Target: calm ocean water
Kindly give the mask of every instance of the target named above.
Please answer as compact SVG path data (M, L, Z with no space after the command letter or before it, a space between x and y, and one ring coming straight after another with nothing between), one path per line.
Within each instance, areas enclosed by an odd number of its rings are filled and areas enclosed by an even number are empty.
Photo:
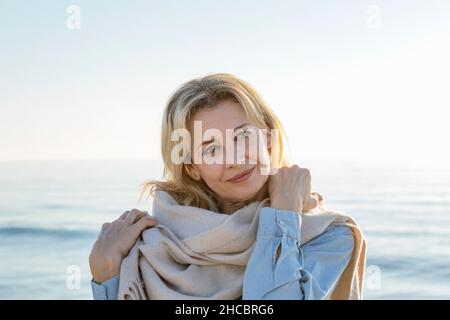
M151 211L151 204L147 201L137 205L139 184L149 178L160 178L162 170L159 162L147 160L98 160L94 161L48 161L0 163L0 299L92 299L88 255L102 223L116 219L122 212L131 208L137 208ZM450 169L408 168L391 165L358 165L346 163L328 163L311 161L300 165L311 169L314 190L322 194L328 207L353 215L358 221L366 235L368 243L368 255L365 294L365 299L450 299Z

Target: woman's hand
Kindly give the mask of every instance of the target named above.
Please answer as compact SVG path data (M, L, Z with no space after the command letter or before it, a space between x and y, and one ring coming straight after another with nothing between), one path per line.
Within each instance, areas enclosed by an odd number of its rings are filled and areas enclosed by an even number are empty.
M316 207L323 197L316 193L311 193L311 178L310 171L305 168L301 168L296 165L292 166L279 168L277 173L269 177L268 184L268 190L271 201L271 207L278 209L301 212L306 212Z
M119 274L121 261L129 252L135 243L141 232L147 228L154 226L156 222L148 213L133 209L134 210L124 212L119 218L111 223L104 223L97 240L94 244L89 259L89 263L94 282L101 283Z

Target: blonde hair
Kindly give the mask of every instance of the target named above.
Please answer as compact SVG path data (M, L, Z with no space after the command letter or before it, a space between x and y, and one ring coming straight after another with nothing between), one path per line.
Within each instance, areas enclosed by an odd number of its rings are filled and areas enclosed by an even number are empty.
M218 212L218 200L216 195L202 180L198 181L191 178L183 163L179 164L174 163L171 158L171 151L178 142L171 139L172 132L177 129L187 129L194 113L203 108L212 108L222 101L233 100L240 104L249 120L260 127L268 130L273 129L278 129L277 147L270 150L279 150L278 154L270 154L271 164L277 167L287 166L291 164L286 133L279 119L263 100L259 93L248 83L231 74L225 73L215 73L191 80L181 85L172 95L167 102L164 112L161 129L161 152L164 165L163 180L149 180L144 183L139 199L146 193L153 196L156 189L167 191L180 205L188 205L211 210Z

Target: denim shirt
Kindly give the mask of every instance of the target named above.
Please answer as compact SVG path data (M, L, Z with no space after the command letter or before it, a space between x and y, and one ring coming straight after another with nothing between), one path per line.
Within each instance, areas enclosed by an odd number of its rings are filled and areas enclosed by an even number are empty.
M330 295L351 258L354 242L352 231L348 227L331 225L320 235L301 246L300 245L302 216L297 212L285 210L279 210L269 207L262 207L260 213L256 242L249 259L244 275L242 300L310 300L329 299ZM91 281L94 300L116 300L118 293L119 275L118 275L100 284ZM279 246L281 246L278 259L277 254Z

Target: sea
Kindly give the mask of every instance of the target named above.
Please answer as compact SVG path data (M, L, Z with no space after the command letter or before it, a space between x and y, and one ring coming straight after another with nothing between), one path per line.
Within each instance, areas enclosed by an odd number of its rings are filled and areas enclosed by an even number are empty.
M160 179L162 175L162 165L158 159L98 159L94 160L44 160L0 162L0 299L92 299L88 257L102 224L114 220L125 211L134 208L151 212L151 200L138 201L141 185L148 179ZM323 195L326 207L352 215L358 222L367 238L367 262L364 283L364 299L450 299L450 167L412 166L407 164L365 163L354 161L331 161L317 160L304 161L299 165L310 169L312 177L312 189Z

